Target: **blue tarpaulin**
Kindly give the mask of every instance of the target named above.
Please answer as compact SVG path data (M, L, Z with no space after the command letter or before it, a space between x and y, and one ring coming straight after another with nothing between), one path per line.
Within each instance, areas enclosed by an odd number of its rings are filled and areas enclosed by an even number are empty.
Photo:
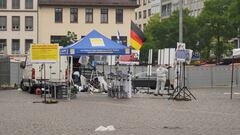
M131 53L131 49L128 47L117 43L106 37L95 30L93 30L86 36L80 40L75 43L72 44L61 49L60 50L60 55L63 56L71 56L90 55L130 55Z

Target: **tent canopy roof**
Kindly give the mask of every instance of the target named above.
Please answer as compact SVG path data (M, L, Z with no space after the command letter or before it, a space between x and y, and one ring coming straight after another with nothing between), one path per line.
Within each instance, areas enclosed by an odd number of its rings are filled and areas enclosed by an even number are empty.
M240 57L240 48L238 49L233 49L233 57Z
M86 36L80 40L75 43L72 44L61 49L60 50L60 55L64 55L67 56L71 55L71 56L90 55L127 55L131 54L131 49L128 47L117 43L106 37L95 30L93 30Z

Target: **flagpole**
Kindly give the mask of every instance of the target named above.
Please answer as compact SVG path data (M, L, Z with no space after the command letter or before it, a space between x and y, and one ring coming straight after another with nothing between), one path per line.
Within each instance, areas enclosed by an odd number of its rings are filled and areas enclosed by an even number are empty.
M182 43L183 41L183 1L181 0L179 0L179 42Z

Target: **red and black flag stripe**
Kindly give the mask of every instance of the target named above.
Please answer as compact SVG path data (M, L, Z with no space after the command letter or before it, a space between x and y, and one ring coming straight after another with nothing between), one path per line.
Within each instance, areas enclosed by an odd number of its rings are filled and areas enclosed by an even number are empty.
M141 29L138 28L136 24L134 24L131 20L131 30L130 37L130 41L132 48L135 48L133 49L138 50L142 47L143 43L146 39L143 32L142 33Z

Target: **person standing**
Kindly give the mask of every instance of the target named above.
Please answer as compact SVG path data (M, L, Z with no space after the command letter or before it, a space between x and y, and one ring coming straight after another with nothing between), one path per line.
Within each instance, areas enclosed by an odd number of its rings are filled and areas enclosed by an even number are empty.
M165 67L161 66L159 66L156 71L157 75L156 89L154 94L156 97L159 93L159 88L160 90L160 94L161 96L164 92L165 85L167 77L168 71Z

